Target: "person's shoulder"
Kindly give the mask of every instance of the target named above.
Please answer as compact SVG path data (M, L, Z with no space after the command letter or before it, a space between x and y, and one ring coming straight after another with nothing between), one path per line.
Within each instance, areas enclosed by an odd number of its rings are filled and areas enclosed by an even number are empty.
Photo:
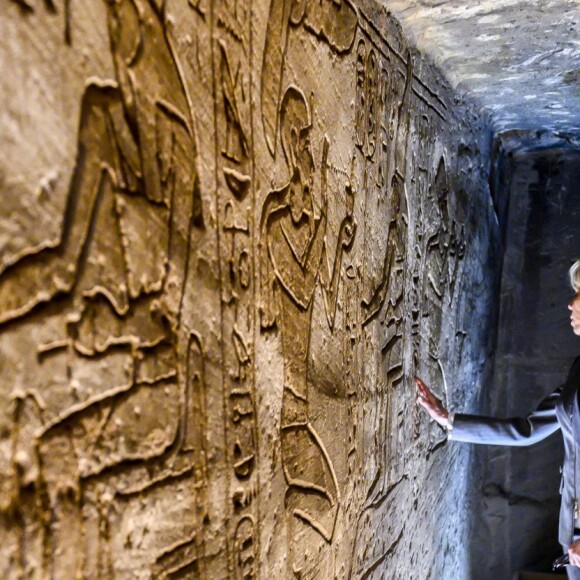
M574 359L569 371L568 376L569 379L574 376L580 373L580 355Z

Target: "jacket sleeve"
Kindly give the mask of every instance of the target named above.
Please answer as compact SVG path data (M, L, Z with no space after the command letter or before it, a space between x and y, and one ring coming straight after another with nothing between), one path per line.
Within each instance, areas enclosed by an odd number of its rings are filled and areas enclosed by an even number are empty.
M453 426L448 435L449 439L455 441L482 444L509 446L529 446L546 438L560 428L556 413L556 404L563 389L560 387L543 399L536 409L525 417L500 419L489 417L464 414L455 414Z

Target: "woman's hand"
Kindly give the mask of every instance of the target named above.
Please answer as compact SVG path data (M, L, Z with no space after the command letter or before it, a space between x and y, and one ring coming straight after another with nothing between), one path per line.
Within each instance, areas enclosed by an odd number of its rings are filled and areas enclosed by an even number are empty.
M568 548L568 552L570 565L580 567L580 540L577 540L571 544Z
M428 413L432 419L445 428L449 427L449 414L446 408L442 404L440 400L436 398L430 390L420 378L415 377L416 387L417 385L418 396L416 400L417 404L421 405ZM580 557L580 543L578 549L579 559Z

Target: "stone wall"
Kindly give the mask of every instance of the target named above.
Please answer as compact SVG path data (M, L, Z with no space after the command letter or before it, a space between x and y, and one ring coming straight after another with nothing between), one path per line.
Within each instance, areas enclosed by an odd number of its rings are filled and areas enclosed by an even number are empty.
M408 44L387 11L370 1L141 0L75 2L16 0L2 6L0 59L6 72L1 85L0 328L0 566L3 577L106 578L285 578L468 578L469 448L445 445L445 435L416 409L413 376L418 373L454 408L473 406L488 368L499 233L487 182L490 140L482 120L452 93L440 74Z

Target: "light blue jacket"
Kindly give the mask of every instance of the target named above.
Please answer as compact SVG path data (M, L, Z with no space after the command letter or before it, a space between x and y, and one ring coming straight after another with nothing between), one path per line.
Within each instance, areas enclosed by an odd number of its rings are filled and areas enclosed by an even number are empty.
M559 541L563 546L567 546L580 536L580 529L575 530L580 524L578 502L580 496L580 412L578 400L580 381L580 356L573 363L565 383L542 400L536 409L526 417L502 419L464 414L455 414L453 422L453 426L448 436L450 440L464 442L483 444L517 446L529 446L544 439L559 429L562 430L565 454L562 475L561 492L562 496L559 525Z

